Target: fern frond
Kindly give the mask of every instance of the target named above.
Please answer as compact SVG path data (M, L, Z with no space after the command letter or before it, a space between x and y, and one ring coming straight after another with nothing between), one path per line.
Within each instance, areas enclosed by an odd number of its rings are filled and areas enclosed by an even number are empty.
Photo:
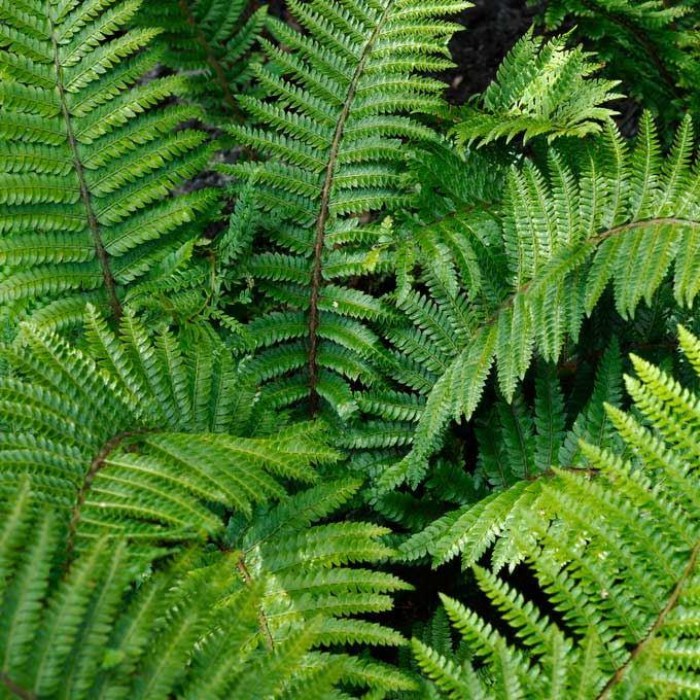
M511 170L500 216L501 238L499 255L483 256L482 269L491 267L496 278L511 277L510 289L486 287L472 299L460 290L456 299L433 285L438 301L429 301L425 293L404 293L401 303L421 333L430 333L438 314L445 316L444 328L455 328L439 346L439 365L412 349L424 344L403 342L412 331L402 330L393 342L401 352L422 366L430 387L416 431L413 454L387 472L382 481L387 487L408 479L415 482L423 476L426 458L442 444L442 434L450 420L473 415L492 365L497 364L499 387L508 401L536 355L549 362L558 360L567 337L576 343L584 317L593 311L606 287L612 286L617 311L623 319L631 319L642 301L650 302L664 280L672 275L676 304L690 307L697 294L697 276L692 274L698 230L698 167L692 156L694 144L690 119L685 120L667 157L662 158L653 120L647 115L632 153L611 124L599 144L590 149L579 175L556 150L550 153L547 172L528 162ZM491 235L494 219L470 221L469 230L484 227L483 239ZM414 384L415 389L425 394L423 386ZM435 311L423 313L431 304Z
M159 31L147 28L124 30L140 6L133 0L72 3L65 6L45 0L17 4L6 0L0 4L4 36L0 64L0 134L5 143L0 154L0 178L5 206L0 216L2 276L0 280L0 300L16 313L24 309L32 311L60 301L62 312L52 325L78 322L81 316L69 302L89 292L94 300L109 306L116 317L122 314L123 287L144 274L168 253L196 235L195 219L215 204L211 190L179 195L175 206L170 198L174 190L205 167L211 151L202 133L190 127L174 131L182 122L199 117L199 110L175 105L171 101L183 92L183 80L170 76L138 84L159 58L149 45ZM48 311L44 316L50 324L54 314Z
M24 530L25 549L18 551L7 537L0 544L0 560L5 562L4 590L0 596L2 619L0 626L0 684L3 696L59 698L129 697L146 699L255 697L296 698L299 688L307 687L325 700L338 697L339 687L346 684L375 691L412 689L413 685L408 676L377 662L359 660L337 651L314 650L328 638L339 646L348 641L363 643L363 633L370 643L403 643L399 636L378 626L356 620L357 629L349 633L353 621L326 605L322 612L299 613L285 628L285 634L268 637L266 601L271 574L256 575L256 581L242 574L243 556L233 551L213 556L189 550L159 564L157 572L144 572L150 558L134 557L125 541L110 545L103 538L90 545L65 570L61 555L65 530L57 517L31 509L26 488L13 497L14 517L3 510L4 532ZM358 570L358 576L347 577L353 570L329 569L329 587L335 571L341 579L334 589L339 601L354 596L353 613L367 604L354 591L365 584L377 591L397 589L401 584L382 574Z
M662 371L640 360L634 360L639 378L627 380L635 405L647 425L634 416L608 406L609 417L628 451L629 457L582 442L585 470L564 469L542 482L530 504L512 509L510 526L496 535L512 542L501 550L509 553L494 565L494 572L476 569L476 580L520 641L496 632L456 601L444 600L449 615L473 654L485 663L486 677L499 684L506 659L526 697L551 697L554 682L560 697L601 698L656 696L693 697L698 665L697 626L690 621L697 616L698 559L699 555L696 455L687 450L698 443L697 399ZM505 564L528 567L548 601L546 608L522 595L496 573ZM442 656L416 645L419 660L440 688L468 681ZM691 358L699 351L700 341L682 329L683 347ZM464 550L479 537L479 529L453 546ZM509 503L532 483L503 492ZM525 647L535 650L525 668L518 662ZM464 563L473 563L478 552Z
M696 36L698 28L697 5L693 0L671 4L655 0L644 2L637 0L556 0L548 5L541 17L547 30L555 30L562 26L575 26L573 33L595 49L597 54L606 65L605 75L624 80L624 91L632 95L645 107L662 116L667 124L674 124L684 112L697 112L697 96L693 88L698 77Z
M145 3L136 20L140 26L159 28L160 32L155 44L161 49L161 62L186 77L188 85L187 96L203 106L215 122L221 122L228 116L241 114L236 97L251 82L255 43L267 23L267 5L262 5L255 9L245 0L226 2L219 0L171 0L157 5Z
M162 332L155 339L130 313L123 316L119 338L94 311L88 315L88 350L81 352L47 331L25 325L15 346L5 350L12 373L0 383L0 413L6 424L0 455L3 489L8 490L25 474L31 474L38 499L61 508L70 524L71 537L98 538L104 535L158 542L199 539L221 535L225 526L221 508L250 515L255 504L283 497L285 480L309 482L316 478L310 464L335 460L334 452L323 447L317 429L301 425L267 436L245 437L252 415L253 392L242 381L225 348L195 330L193 339Z
M600 133L606 120L614 116L615 112L603 105L622 96L612 91L619 82L592 77L603 67L592 60L592 55L583 51L581 47L567 49L569 34L546 41L529 33L518 42L501 63L496 78L478 98L476 103L460 110L454 131L461 143L483 145L503 137L507 142L522 134L524 142L544 134L550 142L562 136L584 137L589 134Z
M352 277L375 270L365 246L352 243L362 214L390 209L408 201L411 188L403 169L414 143L438 141L436 134L419 121L420 114L433 113L440 105L441 83L419 74L447 67L445 43L457 26L442 20L465 6L462 2L430 2L419 10L406 0L385 0L369 3L316 0L310 3L292 2L290 7L306 35L276 21L269 28L287 51L262 40L269 62L258 74L269 99L247 97L241 101L256 126L248 128L231 127L230 132L271 159L265 164L233 165L232 172L254 180L257 203L268 213L262 225L266 252L253 253L246 268L260 290L276 306L299 312L306 328L295 327L294 334L271 353L265 350L249 370L256 381L274 380L273 391L294 374L309 387L307 393L312 412L317 412L322 397L345 417L357 411L347 384L356 381L371 383L369 375L329 338L323 336L325 327L352 319L364 322L383 318L385 311L376 298L351 286ZM367 327L362 332L370 355L381 354L381 342ZM263 348L277 339L259 334L264 328L258 325L256 337ZM284 401L297 403L300 393L291 390ZM326 360L342 354L344 362Z

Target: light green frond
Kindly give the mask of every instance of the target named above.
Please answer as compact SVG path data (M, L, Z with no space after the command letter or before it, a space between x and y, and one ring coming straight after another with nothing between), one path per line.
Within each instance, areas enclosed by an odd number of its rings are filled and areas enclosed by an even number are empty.
M569 166L564 155L550 151L548 172L529 162L511 168L499 216L500 241L490 244L491 252L477 251L477 263L481 269L481 287L464 290L465 301L458 306L432 288L432 298L420 299L427 313L417 313L415 302L406 310L416 330L400 329L389 334L395 347L423 368L430 390L414 385L426 399L419 421L412 454L385 479L386 486L422 476L428 457L438 449L449 420L473 416L493 364L497 366L498 385L507 400L511 402L535 355L552 364L560 359L566 340L577 342L584 317L593 313L607 287L612 287L616 310L623 319L631 320L644 300L649 306L665 279L673 278L675 300L680 306L693 304L697 276L692 274L696 233L700 230L697 162L691 157L693 138L689 119L680 127L674 147L664 158L652 118L646 114L634 148L629 152L619 133L609 123L599 141ZM465 228L484 242L492 237L494 218L465 214ZM425 354L427 338L439 320L441 332L437 353ZM489 294L488 277L501 280L507 275L511 280L507 293L501 281L498 293ZM428 282L433 274L428 270L417 282ZM404 299L410 300L415 291L402 291ZM572 454L574 443L565 448Z
M502 493L510 495L509 527L498 530L497 536L513 543L500 549L507 556L490 571L476 568L476 579L505 622L515 630L515 639L496 631L460 604L445 598L446 609L472 655L485 660L485 676L500 689L498 697L507 697L504 688L522 686L525 697L552 697L552 688L558 688L559 697L598 698L693 696L697 667L697 626L692 621L697 615L697 564L700 551L698 536L697 470L688 449L691 434L697 443L696 398L650 364L635 360L640 379L628 381L638 411L648 418L645 428L632 416L610 407L610 418L624 443L636 453L635 461L584 442L581 449L586 469L563 469L544 479L533 500L523 508L513 504L514 496L536 484L525 482ZM545 596L545 606L512 588L497 571L503 563L527 568L537 584L533 590ZM452 697L442 676L428 660L436 658L418 644L417 656L446 697ZM684 349L692 359L700 344L688 331L682 331ZM479 535L476 527L470 539L460 541L452 531L453 548L464 550ZM521 655L527 648L536 650L525 667L520 666ZM455 527L456 515L448 515L442 521ZM432 543L430 527L421 537ZM433 526L439 537L449 529ZM467 682L466 672L454 680Z
M484 145L500 138L510 141L520 134L525 141L544 134L550 142L561 136L582 137L600 132L604 121L615 115L614 110L601 106L622 96L612 91L620 82L592 77L603 67L591 59L593 55L585 52L581 47L567 48L569 34L546 41L528 32L501 62L496 78L474 104L460 110L454 131L460 143Z
M198 539L220 535L226 527L222 512L233 511L250 515L255 504L283 497L287 480L307 483L316 479L311 465L335 461L337 454L323 446L320 426L312 428L301 424L266 435L243 437L251 432L252 405L242 414L237 407L252 399L252 392L239 378L225 348L208 335L205 343L197 330L177 336L165 331L152 336L134 315L124 315L119 338L93 309L88 313L87 350L81 351L47 331L25 325L16 344L6 350L6 359L14 372L0 383L0 415L7 426L0 453L3 488L8 493L27 473L33 477L33 489L41 501L59 506L70 523L71 538L133 537L146 543ZM223 432L238 429L237 436Z

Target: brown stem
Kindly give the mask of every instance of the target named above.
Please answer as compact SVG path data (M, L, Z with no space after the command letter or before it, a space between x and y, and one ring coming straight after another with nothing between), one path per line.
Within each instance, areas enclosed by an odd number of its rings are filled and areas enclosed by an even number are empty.
M204 51L207 62L213 71L216 79L222 91L225 103L233 114L237 115L241 114L232 92L224 69L221 63L218 59L212 47L193 13L188 0L179 0L178 5L186 21L190 26L194 34L196 40Z
M82 509L93 482L97 475L105 465L106 461L110 454L122 444L124 440L144 434L151 431L145 429L124 432L117 435L107 441L92 461L76 497L76 501L71 512L71 517L69 522L67 544L67 554L66 561L69 565L74 548L78 525L81 519Z
M79 186L80 194L86 213L88 227L92 237L96 255L101 267L104 286L107 294L114 318L118 320L122 316L123 310L117 294L117 285L111 270L109 258L101 234L100 224L92 203L92 198L85 176L85 169L80 156L78 142L75 136L72 121L72 117L66 97L65 87L63 81L63 68L60 61L59 48L54 25L51 19L52 32L51 37L56 75L57 90L62 113L66 127L67 140Z
M15 696L24 700L37 700L37 696L17 684L5 673L0 673L0 680L5 687Z
M700 554L700 540L692 550L689 560L667 603L659 614L646 636L634 647L627 660L614 674L597 697L597 700L603 700L609 697L612 689L621 682L630 666L636 658L640 656L645 649L653 640L656 633L660 630L669 614L679 601L684 586L693 574Z
M260 607L258 613L258 620L260 628L264 638L266 647L270 650L273 650L275 646L273 637L268 623L262 607ZM253 580L245 562L244 556L242 552L236 566L247 586L252 585Z
M319 212L315 227L314 260L311 278L311 288L309 318L309 399L311 416L315 415L319 410L318 379L318 330L320 321L319 306L321 289L323 282L323 255L326 227L330 214L330 198L334 182L335 170L345 128L360 80L375 43L393 5L393 0L389 2L367 42L349 84L347 94L333 135L320 199Z

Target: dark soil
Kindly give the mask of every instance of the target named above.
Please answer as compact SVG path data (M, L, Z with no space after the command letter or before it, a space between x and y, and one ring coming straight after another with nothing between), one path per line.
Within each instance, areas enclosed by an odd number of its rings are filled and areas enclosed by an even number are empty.
M457 21L465 27L465 31L456 33L449 45L456 67L445 76L450 86L447 93L448 100L453 104L461 104L473 95L483 91L493 79L502 60L507 53L529 28L537 8L526 6L525 0L472 0L474 6L463 13Z

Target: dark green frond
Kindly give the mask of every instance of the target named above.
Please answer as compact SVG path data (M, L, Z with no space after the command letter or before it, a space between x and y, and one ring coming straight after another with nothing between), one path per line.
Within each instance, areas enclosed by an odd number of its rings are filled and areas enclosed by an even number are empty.
M203 106L216 124L227 117L241 114L236 100L242 89L249 86L252 75L251 61L255 58L251 54L267 20L267 5L261 5L253 10L254 3L243 0L169 0L157 3L149 2L144 4L137 18L138 25L158 28L160 33L155 43L162 50L161 63L187 77L187 97Z
M269 386L279 404L297 402L306 394L314 413L322 398L345 417L357 411L347 382L372 384L372 364L381 352L381 341L365 327L361 344L337 343L333 329L353 318L361 323L382 319L385 312L378 300L356 287L352 280L373 273L378 264L364 243L352 243L362 216L400 206L410 200L412 185L404 170L414 144L439 140L435 133L420 122L419 115L433 113L441 106L442 83L420 74L449 66L444 45L456 26L442 19L466 6L460 2L430 2L419 7L407 0L385 0L367 3L315 0L309 3L291 2L290 7L305 34L276 21L269 26L284 49L265 41L261 42L270 62L259 70L258 78L267 98L246 97L242 102L255 126L229 130L269 159L266 163L235 166L229 170L254 181L256 201L267 214L258 253L252 255L245 269L273 305L299 314L286 338L268 336L267 328L276 324L260 319L253 334L260 348L275 344L273 350L263 350L249 368L256 381L275 381ZM279 396L279 385L288 381L308 387Z
M124 540L114 544L102 539L90 544L66 569L61 560L64 531L58 518L29 508L27 482L14 496L12 510L3 509L0 561L3 568L3 587L0 591L0 693L3 697L163 699L172 698L299 698L298 689L306 688L305 697L337 699L340 684L382 692L412 689L412 682L406 675L377 662L365 662L334 650L349 642L365 645L403 643L402 637L379 625L352 619L353 615L387 606L386 593L404 586L397 579L371 570L337 567L336 561L371 561L387 551L371 539L379 532L357 528L330 546L321 569L304 554L302 541L285 540L294 550L296 565L286 575L289 592L281 588L278 576L261 561L259 544L247 552L226 551L213 555L187 550L149 570L149 558L135 557ZM285 610L274 608L274 596L291 601ZM306 537L314 539L314 529ZM334 651L324 649L333 643Z
M183 79L172 76L143 81L143 77L158 62L158 54L148 47L159 30L147 28L124 30L139 8L138 0L62 3L50 0L4 1L0 5L3 30L0 58L0 185L3 208L0 214L0 302L13 313L43 309L42 321L56 327L78 322L83 315L77 300L88 298L110 307L115 317L121 315L123 288L159 263L167 254L198 233L193 221L215 205L211 191L203 190L171 199L173 191L204 168L211 152L203 132L179 126L200 116L197 109L173 104L184 88Z
M549 31L563 26L575 26L573 33L591 47L606 65L606 75L623 81L625 92L632 95L645 107L662 116L668 125L675 124L685 109L697 115L699 103L695 87L699 78L697 33L700 26L697 0L685 0L671 3L655 0L556 0L548 3L542 17L543 23Z

